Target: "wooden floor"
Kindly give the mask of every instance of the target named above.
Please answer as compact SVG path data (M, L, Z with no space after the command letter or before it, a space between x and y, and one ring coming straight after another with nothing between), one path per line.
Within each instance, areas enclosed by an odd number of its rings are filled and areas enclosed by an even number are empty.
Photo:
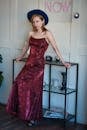
M87 130L87 126L86 125L76 124L76 125L72 123L67 123L66 128L64 125L63 121L59 120L47 119L43 119L38 125L31 127L27 126L26 122L25 122L21 120L16 117L14 117L6 113L5 108L5 106L1 105L0 106L0 130Z

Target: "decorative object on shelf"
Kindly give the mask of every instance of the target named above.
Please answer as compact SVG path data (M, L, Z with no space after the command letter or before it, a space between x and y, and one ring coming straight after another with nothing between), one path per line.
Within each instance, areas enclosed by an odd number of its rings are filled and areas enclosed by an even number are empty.
M55 60L56 62L60 62L60 59L56 56L55 55Z
M59 118L63 119L64 115L64 108L60 107L54 107L50 108L50 110L46 110L44 113L44 117L47 118ZM67 111L65 117L67 118L69 113Z
M67 77L66 72L61 72L62 78L62 87L59 89L64 90L66 89L66 85Z
M46 56L46 61L52 61L52 57L50 56Z
M63 113L60 113L52 111L47 110L46 112L45 110L44 117L47 118L63 118Z
M48 85L44 80L43 83L43 90L48 90Z
M44 80L43 82L43 87L47 86L46 85L46 82Z
M53 86L53 88L57 88L58 90L59 80L57 79L52 79L51 82L51 86Z

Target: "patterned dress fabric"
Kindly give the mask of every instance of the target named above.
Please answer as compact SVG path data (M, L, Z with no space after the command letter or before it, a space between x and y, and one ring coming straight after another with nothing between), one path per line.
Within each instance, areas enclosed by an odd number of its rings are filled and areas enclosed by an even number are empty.
M23 68L17 76L12 86L10 95L9 96L6 108L7 112L14 115L19 117L19 118L27 121L32 120L38 120L42 119L42 99L43 85L44 67L45 64L44 57L45 52L48 46L48 44L45 38L38 39L31 37L30 36L29 43L30 49L30 53L25 64Z

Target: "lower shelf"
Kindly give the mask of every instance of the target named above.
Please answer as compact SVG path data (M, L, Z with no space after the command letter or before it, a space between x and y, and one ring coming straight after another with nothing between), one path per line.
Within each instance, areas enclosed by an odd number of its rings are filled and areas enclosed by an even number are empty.
M50 110L44 108L43 111L43 117L46 118L51 118L60 119L64 119L64 112L63 111L59 109L59 112L57 112ZM76 115L69 114L67 111L65 117L66 120L70 120L76 117L74 116Z

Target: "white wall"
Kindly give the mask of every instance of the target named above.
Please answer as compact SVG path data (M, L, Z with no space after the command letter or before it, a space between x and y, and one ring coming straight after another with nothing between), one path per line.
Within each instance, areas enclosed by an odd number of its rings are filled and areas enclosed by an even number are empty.
M59 1L61 0L52 0L51 3L50 2L50 0L22 0L22 3L21 0L0 0L0 54L2 54L3 58L3 62L4 63L0 64L0 68L3 72L4 77L4 81L0 89L0 102L3 103L7 103L7 101L10 90L12 83L12 59L16 57L20 52L24 42L27 36L28 31L32 28L31 27L26 17L26 13L31 9L36 8L40 8L45 10L49 15L50 21L47 27L49 29L53 32L55 38L62 54L66 61L77 62L79 63L79 83L78 88L79 86L78 95L78 122L83 123L87 123L87 109L86 96L87 88L86 90L87 81L86 79L87 75L86 71L87 55L87 47L86 43L87 39L86 33L87 29L87 18L85 14L85 13L87 2L86 0L73 0L73 2L70 7L68 5L67 10L68 11L63 10L66 8L64 8L60 10L59 3L57 2L61 2L61 4L65 2L65 0ZM54 58L55 54L51 47L50 46L46 54L52 55ZM80 12L80 17L79 19L75 19L72 15L76 12ZM16 71L16 72L20 71L20 67L17 66ZM48 3L44 2L49 2L51 5L51 9L50 5L48 9ZM44 101L46 100L46 96L44 96ZM53 12L49 12L49 8L50 9Z

